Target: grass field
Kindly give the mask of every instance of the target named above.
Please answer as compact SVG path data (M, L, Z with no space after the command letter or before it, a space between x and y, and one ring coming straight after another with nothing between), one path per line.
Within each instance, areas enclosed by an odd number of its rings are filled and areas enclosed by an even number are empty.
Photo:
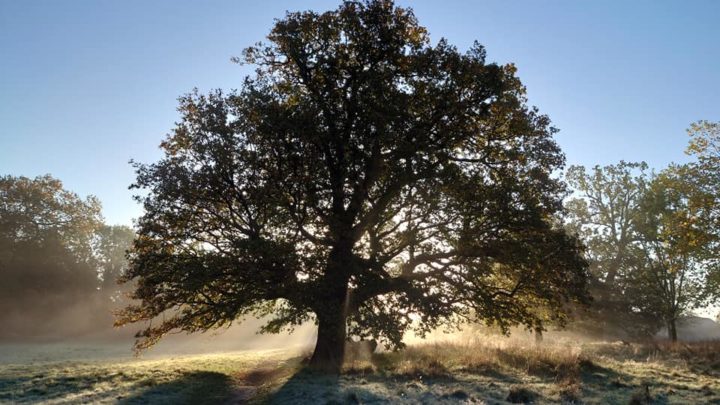
M412 345L402 352L374 354L371 358L350 359L341 377L331 377L314 374L303 369L303 355L297 351L285 350L251 351L132 359L106 350L83 352L86 358L78 359L80 352L55 347L45 354L23 355L21 346L0 348L0 403L91 403L156 404L307 403L311 404L434 403L501 404L505 403L664 404L691 404L720 403L720 343L666 344L582 343L568 339L538 345L526 340L482 336L471 340Z

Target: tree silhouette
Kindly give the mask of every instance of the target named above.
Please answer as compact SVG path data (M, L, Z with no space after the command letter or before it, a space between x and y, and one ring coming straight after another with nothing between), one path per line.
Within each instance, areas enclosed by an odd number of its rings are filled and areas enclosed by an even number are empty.
M434 46L409 9L395 7L391 1L344 2L336 11L289 13L275 24L266 43L246 49L243 62L256 65L256 75L245 79L239 91L188 95L180 99L181 121L162 144L166 156L157 163L137 166L136 188L148 191L141 199L145 208L125 279L138 282L134 297L140 301L121 312L117 325L164 318L138 333L137 349L146 348L171 331L195 332L223 326L247 315L272 316L262 331L275 332L313 319L319 327L311 366L336 372L342 363L344 343L350 337L375 337L392 347L401 347L403 333L412 328L421 334L440 325L470 319L507 327L521 323L533 328L541 321L534 307L540 301L560 320L567 300L585 299L586 267L575 240L551 224L560 209L565 186L550 175L565 162L547 117L526 106L525 91L512 66L486 63L484 49L476 44L464 55L443 39Z

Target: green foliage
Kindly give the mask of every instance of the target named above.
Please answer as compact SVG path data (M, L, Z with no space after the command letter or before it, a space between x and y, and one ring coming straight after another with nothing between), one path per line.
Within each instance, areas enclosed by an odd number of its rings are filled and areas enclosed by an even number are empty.
M146 190L145 209L125 279L137 282L138 305L128 307L118 320L119 324L165 318L139 334L138 348L145 348L170 331L200 331L229 324L244 315L275 315L265 330L273 332L313 318L320 322L319 343L342 347L347 327L350 335L377 338L392 346L399 346L404 332L415 327L420 334L441 324L470 318L506 327L520 323L530 326L538 325L537 304L542 302L561 323L567 301L585 299L586 266L575 240L551 224L562 207L563 184L550 176L565 162L547 117L526 106L525 90L512 67L486 63L484 49L477 44L464 54L443 40L433 46L410 10L396 7L389 1L345 2L336 11L291 13L277 22L268 37L270 42L246 49L243 61L256 65L256 74L231 93L190 94L180 99L181 120L162 145L166 156L154 164L138 165L136 188Z

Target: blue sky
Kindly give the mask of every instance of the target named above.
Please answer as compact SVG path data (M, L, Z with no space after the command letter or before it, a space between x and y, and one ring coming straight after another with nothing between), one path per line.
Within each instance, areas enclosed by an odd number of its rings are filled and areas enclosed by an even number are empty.
M246 46L265 38L274 21L287 10L336 8L338 1L184 1L96 0L92 1L0 0L0 174L34 176L49 173L62 180L67 188L82 195L93 194L101 198L107 222L128 224L141 213L127 188L135 177L129 159L150 163L161 157L157 146L178 118L175 98L191 89L236 88L249 70L229 62ZM549 115L561 132L556 136L570 163L588 165L644 160L654 167L687 160L683 153L687 138L684 128L697 119L720 120L720 1L640 1L504 1L427 1L398 1L413 7L421 23L429 28L433 41L443 37L464 50L476 39L486 46L490 61L517 64L519 76L528 87L530 102Z

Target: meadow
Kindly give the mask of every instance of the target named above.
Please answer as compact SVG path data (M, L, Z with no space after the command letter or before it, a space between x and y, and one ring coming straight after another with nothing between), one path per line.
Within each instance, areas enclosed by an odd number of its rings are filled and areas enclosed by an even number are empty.
M402 351L358 355L347 360L343 374L337 377L315 374L303 368L307 353L300 350L255 350L178 356L161 354L135 359L105 348L96 351L53 347L41 355L20 346L0 348L0 403L37 403L58 404L75 403L168 404L307 403L314 404L429 403L501 404L509 403L620 404L687 404L720 403L720 342L664 343L589 342L572 339L556 339L538 344L529 339L482 335L471 338L412 344ZM28 357L23 351L34 353Z

